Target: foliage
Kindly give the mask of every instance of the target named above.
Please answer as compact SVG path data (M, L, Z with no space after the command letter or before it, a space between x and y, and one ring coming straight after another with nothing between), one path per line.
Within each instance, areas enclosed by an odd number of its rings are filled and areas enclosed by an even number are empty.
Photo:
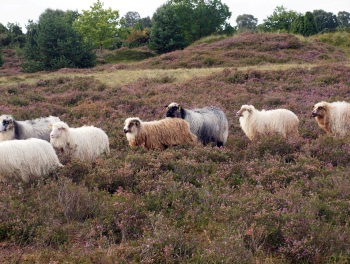
M129 34L127 38L126 38L124 42L124 46L126 46L130 48L133 48L143 46L148 44L150 39L150 32L149 28L143 29L144 30L133 29L135 28L131 29Z
M127 12L123 18L125 25L126 28L130 28L135 27L135 26L141 19L140 14L138 12L130 11L128 12Z
M118 27L119 23L119 12L110 8L106 9L103 9L103 4L99 0L91 6L90 5L90 10L83 10L81 15L74 21L74 28L83 36L85 41L91 41L94 47L98 48L102 51L102 48L110 49L115 47L116 36L118 35L119 31Z
M2 51L0 48L0 67L4 64L4 60Z
M45 12L40 15L38 23L31 22L27 27L27 41L24 50L25 61L22 65L24 71L29 72L34 72L42 70L55 70L66 67L77 68L91 67L95 65L95 56L90 45L88 43L84 43L82 37L75 32L72 27L72 23L77 16L75 12L69 11L65 12L58 10L47 9Z
M290 10L292 11L287 11L287 9L283 6L277 6L274 10L272 15L264 19L264 23L263 23L261 28L265 31L268 32L289 32L291 28L291 26L293 22L298 16L297 12Z
M302 32L303 36L310 36L316 34L317 34L317 26L315 22L315 19L312 13L307 11L304 17L303 30Z
M324 32L334 31L338 26L338 21L336 15L332 14L334 13L323 11L325 10L314 10L313 13L314 19L316 24L317 32L321 33Z
M338 11L337 18L339 26L343 27L344 28L349 28L350 26L350 13L345 11L340 11L339 13Z
M256 19L253 15L246 14L242 14L244 15L239 15L236 19L237 28L239 31L254 30L256 27L258 21L257 17Z
M180 23L180 19L171 4L167 3L158 8L154 14L152 19L153 21L153 25L150 34L150 43L149 45L151 49L158 53L166 53L174 50L183 49L187 44L181 30Z
M203 37L216 33L221 33L226 31L232 31L229 24L225 22L231 15L228 6L224 4L219 0L212 0L206 1L202 0L198 1L188 0L175 0L173 1L169 1L158 9L153 16L153 23L151 33L150 47L159 53L164 53L185 47L197 40Z

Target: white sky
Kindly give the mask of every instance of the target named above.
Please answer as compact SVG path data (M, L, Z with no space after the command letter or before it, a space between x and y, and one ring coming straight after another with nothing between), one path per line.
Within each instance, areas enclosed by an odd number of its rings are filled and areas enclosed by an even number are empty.
M275 8L282 5L289 11L291 10L302 13L319 9L336 14L340 11L345 11L350 12L350 0L271 0L221 0L221 2L229 6L232 15L229 22L232 26L236 25L235 21L238 15L247 14L251 14L258 19L258 24L263 23L263 19L265 19L272 14ZM47 8L64 10L62 11L71 10L81 12L81 10L89 10L96 0L2 0L0 7L0 23L6 26L8 22L17 23L20 25L25 33L25 28L29 19L37 22L39 17ZM152 16L156 9L166 2L166 0L99 0L104 4L104 8L111 8L119 11L120 17L124 16L127 12L132 11L138 12L142 18L148 16L152 18Z

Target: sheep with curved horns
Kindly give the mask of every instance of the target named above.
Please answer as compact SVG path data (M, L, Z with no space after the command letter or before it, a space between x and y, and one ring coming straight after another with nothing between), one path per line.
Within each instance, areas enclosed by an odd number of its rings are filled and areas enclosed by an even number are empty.
M246 135L250 140L253 140L260 136L268 135L277 134L281 135L286 138L291 137L297 137L299 134L298 130L299 120L297 116L291 111L286 109L263 110L261 111L257 110L253 105L242 105L240 110L236 114L237 117L239 117L240 126Z
M4 176L19 177L24 181L28 182L33 177L38 177L46 175L56 169L63 166L59 161L59 160L54 149L50 143L44 140L35 138L24 140L15 140L0 142L0 174Z
M190 132L189 124L185 121L181 119L177 118L167 118L159 120L147 122L142 121L137 117L130 117L125 120L124 132L131 147L144 146L147 150L152 149L158 149L163 150L170 146L181 145L186 144L195 145L197 142L197 137Z
M86 161L93 161L97 158L104 153L108 154L110 153L108 136L106 134L102 129L92 126L84 126L76 128L72 128L68 126L65 122L60 121L53 124L52 126L52 130L50 134L50 142L56 150L63 153L67 157L70 159L76 159Z
M221 147L225 145L227 141L228 133L228 123L226 115L218 108L213 106L202 108L188 110L181 107L178 103L172 102L167 107L166 117L181 118L185 120L189 123L192 133L196 135L199 141L206 145L211 142L215 142L216 146Z
M350 104L346 102L334 102L330 103L323 101L314 105L313 112L312 110L312 115L317 122L320 128L324 130L327 134L343 136L350 134Z
M50 133L51 131L50 124L60 121L59 117L52 116L30 120L22 121L18 121L14 119L12 115L0 115L0 141L3 141L17 139L39 138L50 142Z

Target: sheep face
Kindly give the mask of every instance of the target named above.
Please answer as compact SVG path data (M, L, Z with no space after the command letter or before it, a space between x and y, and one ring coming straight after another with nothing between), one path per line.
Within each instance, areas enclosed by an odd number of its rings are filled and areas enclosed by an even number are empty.
M63 126L59 124L55 124L51 126L52 128L52 132L51 130L50 137L51 139L55 139L59 138L61 134L65 132L67 128L66 126Z
M125 121L124 129L124 133L125 133L128 140L132 140L137 134L139 131L141 127L141 120L138 118L127 118Z
M315 117L320 119L324 118L325 114L326 116L326 110L327 112L325 104L322 102L320 103L319 103L315 105L311 114L312 114L312 117Z
M182 109L180 105L176 103L172 103L167 106L166 107L167 111L166 113L166 117L178 118L182 118L182 112L181 114Z
M3 115L1 116L0 117L0 132L9 131L14 129L14 121L12 117L13 116L7 115Z
M248 105L242 105L241 109L236 113L236 116L239 117L246 117L250 115L254 108L252 107L254 106Z

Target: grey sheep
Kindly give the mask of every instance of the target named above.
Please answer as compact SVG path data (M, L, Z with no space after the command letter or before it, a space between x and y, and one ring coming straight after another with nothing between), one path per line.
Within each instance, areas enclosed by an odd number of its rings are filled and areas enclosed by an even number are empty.
M213 106L205 107L206 108L191 109L191 110L181 107L178 103L172 102L167 107L166 117L181 118L185 120L189 123L191 132L197 136L199 141L206 145L212 142L216 144L216 146L221 147L225 145L227 141L228 133L228 123L227 118L223 111L218 108Z

